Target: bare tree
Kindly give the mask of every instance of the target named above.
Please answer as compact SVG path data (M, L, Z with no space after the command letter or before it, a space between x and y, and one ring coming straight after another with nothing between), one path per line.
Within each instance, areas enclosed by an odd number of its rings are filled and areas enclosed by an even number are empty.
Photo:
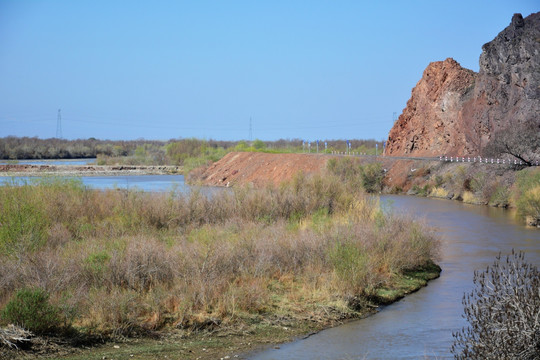
M540 359L540 273L537 267L526 262L522 252L517 253L513 251L511 255L502 260L500 253L492 266L488 266L486 270L481 272L475 271L473 282L476 286L472 292L463 296L464 318L469 322L469 326L454 334L454 343L451 350L456 359L516 359L527 360Z
M512 127L496 132L491 140L486 147L485 151L487 156L500 156L506 154L511 156L521 161L525 164L531 166L534 162L540 158L540 120L531 120L524 122Z

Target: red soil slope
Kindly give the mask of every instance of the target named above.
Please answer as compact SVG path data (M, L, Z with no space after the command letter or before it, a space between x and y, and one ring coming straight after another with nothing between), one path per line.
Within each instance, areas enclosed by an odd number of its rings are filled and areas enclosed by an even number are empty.
M295 174L299 172L306 174L312 174L322 171L325 167L327 162L330 157L326 156L311 154L276 154L245 152L232 152L206 169L203 173L195 176L208 186L227 186L247 184L252 184L259 187L268 184L276 184L292 179Z

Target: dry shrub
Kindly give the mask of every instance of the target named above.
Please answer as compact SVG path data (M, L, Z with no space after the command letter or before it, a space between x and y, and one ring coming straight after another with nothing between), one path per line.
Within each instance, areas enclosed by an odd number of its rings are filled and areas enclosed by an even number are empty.
M115 288L111 291L104 289L95 289L88 294L86 315L80 325L85 327L94 332L106 334L109 334L115 337L120 336L128 336L143 329L141 319L145 312L144 308L139 300L140 296L136 291L119 288Z
M72 285L77 283L77 279L78 274L74 269L74 264L70 261L59 256L58 252L53 249L47 249L39 252L27 254L19 258L18 264L19 268L17 272L19 285L29 286L43 289L52 295L66 290Z
M464 316L470 325L453 334L454 338L454 343L451 350L456 359L538 359L540 347L540 272L538 267L525 261L524 253L519 253L512 251L512 254L503 259L499 253L494 263L483 271L475 271L473 280L475 287L472 291L463 295Z
M269 300L269 292L267 279L263 278L252 277L248 275L237 278L229 284L227 291L221 296L217 313L222 317L229 317L234 318L243 312L256 313L262 313L268 310Z
M172 255L160 241L152 238L141 237L137 237L128 240L124 251L114 251L111 256L109 266L109 270L110 282L112 287L128 288L137 291L147 291L157 284L162 285L168 285L172 284L176 274L175 269L175 260Z
M403 217L393 216L385 219L383 224L377 228L367 227L363 224L355 224L351 226L341 226L335 236L334 246L329 253L329 257L334 269L341 289L346 289L347 293L354 295L370 294L379 287L386 285L394 274L400 274L405 271L425 266L437 256L438 244L433 235L422 226L416 223L411 224L410 219Z
M51 293L51 301L61 307L63 312L76 314L75 325L95 331L119 335L159 328L168 323L193 330L213 327L221 321L242 319L246 314L258 314L283 305L285 312L301 311L308 306L302 299L311 299L328 304L348 298L371 293L401 272L423 265L435 255L436 242L426 229L408 219L386 214L376 199L364 195L339 177L328 174L314 177L296 176L290 183L258 190L245 188L222 191L209 197L196 190L187 194L154 194L135 191L94 191L59 185L0 189L0 202L16 206L29 205L29 213L42 215L36 227L46 240L33 248L15 248L13 254L0 254L0 306L20 288L30 285L45 289ZM29 232L15 233L14 242L24 240Z

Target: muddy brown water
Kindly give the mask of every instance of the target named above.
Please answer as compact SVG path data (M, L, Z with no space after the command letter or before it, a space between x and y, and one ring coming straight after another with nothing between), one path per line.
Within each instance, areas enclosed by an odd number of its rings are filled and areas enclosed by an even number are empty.
M345 359L453 359L450 349L453 340L452 333L467 325L463 318L462 295L473 288L473 271L491 265L498 253L509 254L513 249L525 251L527 261L540 266L540 230L527 228L516 222L512 212L488 207L469 205L453 201L404 196L381 196L381 202L390 206L397 212L403 212L423 219L431 226L435 227L442 240L440 264L443 270L440 278L430 282L428 286L394 304L383 308L373 316L320 332L303 340L281 345L252 355L250 360L295 359Z

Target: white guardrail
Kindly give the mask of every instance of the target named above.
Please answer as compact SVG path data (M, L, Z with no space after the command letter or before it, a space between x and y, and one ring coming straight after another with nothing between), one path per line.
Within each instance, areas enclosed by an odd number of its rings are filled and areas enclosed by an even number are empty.
M523 161L515 159L513 161L509 159L482 158L481 156L470 158L472 157L466 157L468 158L462 157L444 156L440 156L439 159L440 161L453 162L462 162L462 163L466 162L471 163L471 162L475 163L475 162L487 164L493 164L514 165L524 165ZM530 162L532 166L539 166L539 160Z
M387 158L389 158L419 160L426 160L430 161L437 160L447 162L475 163L489 164L511 165L528 165L521 160L513 159L514 160L506 159L488 158L479 156L475 157L444 156L434 157L397 157L391 156ZM331 154L334 155L357 156L370 156L375 157L378 155L368 155L367 153L355 152L350 152L332 151ZM540 166L539 160L531 161L531 166Z

